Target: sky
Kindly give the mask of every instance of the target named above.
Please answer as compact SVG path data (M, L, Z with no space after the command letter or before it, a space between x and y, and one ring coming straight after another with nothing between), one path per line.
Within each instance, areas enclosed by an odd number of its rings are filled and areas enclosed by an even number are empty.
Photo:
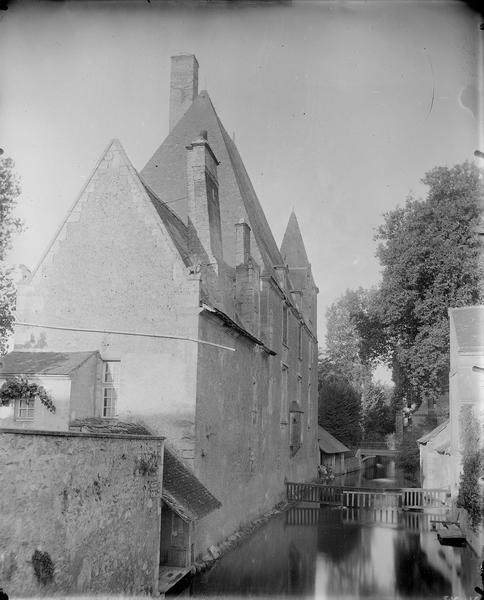
M9 261L34 268L111 138L119 138L135 168L141 169L168 133L170 55L193 52L200 63L199 90L207 89L227 132L232 133L279 246L292 209L296 212L318 289L319 344L324 344L326 308L348 289L377 285L380 277L374 235L384 213L404 203L409 194L419 197L427 193L420 180L429 169L475 159L473 154L482 144L482 81L476 76L483 69L480 18L462 2L372 1L337 2L299 1L283 4L224 4L151 2L14 3L0 18L0 148L15 161L23 192L16 213L25 221L25 230L16 240Z

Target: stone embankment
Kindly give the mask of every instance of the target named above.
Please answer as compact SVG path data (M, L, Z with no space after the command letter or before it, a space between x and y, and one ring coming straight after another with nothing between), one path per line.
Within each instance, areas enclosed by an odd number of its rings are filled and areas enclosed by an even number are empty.
M191 572L193 575L211 568L218 559L224 554L235 548L273 517L290 509L295 503L281 502L274 507L253 521L252 521L233 533L218 544L211 546L202 556L202 557L193 564Z

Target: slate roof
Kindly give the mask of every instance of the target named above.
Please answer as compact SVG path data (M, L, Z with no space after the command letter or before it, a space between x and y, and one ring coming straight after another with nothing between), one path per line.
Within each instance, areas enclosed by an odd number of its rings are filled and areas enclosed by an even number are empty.
M350 450L346 446L331 434L322 427L318 425L318 438L319 448L326 454L337 454L347 452Z
M449 309L450 317L453 322L455 330L457 344L459 351L466 352L470 352L484 347L484 306L472 306L468 307L456 308Z
M163 479L163 487L162 498L168 505L184 519L192 521L199 519L221 506L221 504L198 479L191 470L183 464L169 448L165 447L164 456Z
M292 210L281 246L281 254L285 263L291 267L307 267L309 262L298 222L294 212Z
M164 224L183 261L187 267L190 263L188 246L187 227L175 213L150 190L148 186L142 182L145 189L153 205Z
M220 162L218 174L224 260L234 267L235 253L235 223L242 218L247 219L261 254L263 265L269 271L274 266L283 264L282 258L256 194L235 144L225 130L217 115L207 92L202 91L145 166L140 173L141 178L155 196L168 205L171 210L185 223L187 218L187 197L186 146L198 136L201 130L206 130L208 134L208 141L215 155Z
M39 375L67 375L81 366L87 360L92 356L98 354L98 351L73 352L39 352L13 351L0 359L0 375L12 374Z

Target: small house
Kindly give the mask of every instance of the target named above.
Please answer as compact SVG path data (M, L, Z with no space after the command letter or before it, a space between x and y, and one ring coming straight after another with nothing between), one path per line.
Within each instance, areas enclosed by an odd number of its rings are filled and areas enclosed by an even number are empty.
M345 465L345 453L350 451L346 446L321 426L318 426L318 433L319 455L319 464L331 468L334 474L342 474L346 472Z

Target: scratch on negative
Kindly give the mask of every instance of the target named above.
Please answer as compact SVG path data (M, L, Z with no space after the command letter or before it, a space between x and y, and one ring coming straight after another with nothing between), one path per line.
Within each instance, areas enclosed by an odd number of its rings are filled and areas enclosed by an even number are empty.
M432 87L433 85L432 92L432 96L428 112L426 118L428 118L433 108L435 96L435 80L433 68L432 64L429 57L427 56L432 76Z

